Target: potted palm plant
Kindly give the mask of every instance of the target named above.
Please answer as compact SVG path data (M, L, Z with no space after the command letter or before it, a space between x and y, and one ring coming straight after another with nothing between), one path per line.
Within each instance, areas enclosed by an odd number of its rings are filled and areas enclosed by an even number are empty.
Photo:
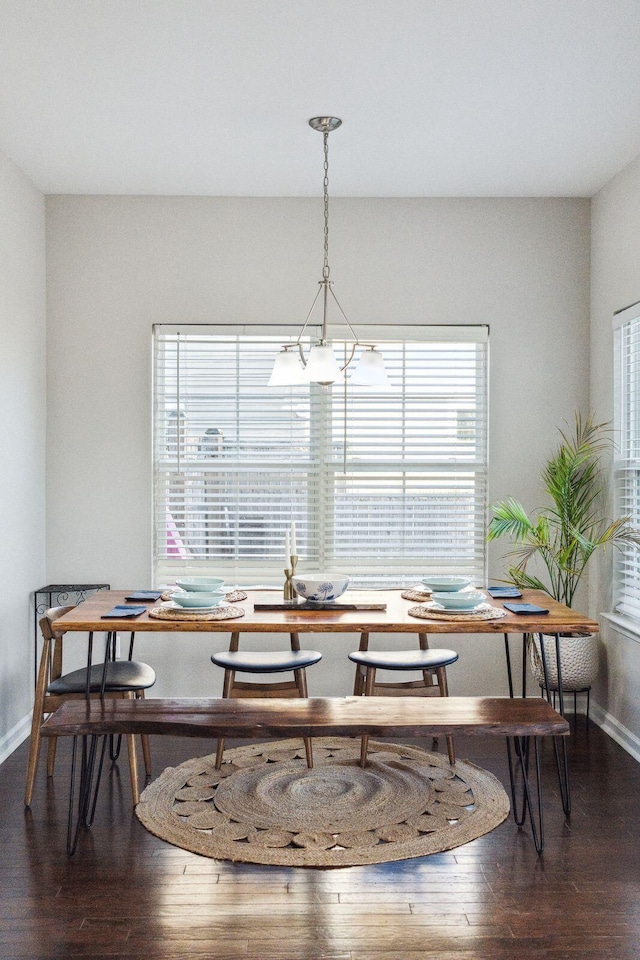
M555 599L570 607L586 567L594 552L607 546L640 545L640 534L630 526L628 516L609 521L601 515L603 484L602 457L612 446L609 424L595 422L592 414L584 417L577 411L572 432L560 430L561 443L545 465L542 474L542 482L551 504L531 518L520 502L512 498L497 502L491 508L494 515L489 524L487 539L494 540L509 536L515 548L508 554L516 560L508 569L508 581L519 587L543 590ZM560 641L563 689L580 690L590 686L597 673L598 665L597 639L566 635ZM557 686L555 638L545 638L545 654L551 687ZM538 637L530 647L530 660L534 674L539 681L544 680Z

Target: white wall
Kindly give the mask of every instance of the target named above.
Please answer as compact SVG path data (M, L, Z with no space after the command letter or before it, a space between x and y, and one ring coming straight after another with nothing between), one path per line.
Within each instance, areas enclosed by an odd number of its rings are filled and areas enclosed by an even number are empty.
M302 322L317 286L322 258L322 203L315 199L66 197L47 198L49 420L47 446L47 571L51 580L108 581L115 587L150 586L151 513L150 354L152 322ZM491 324L491 498L515 494L531 506L540 505L539 467L556 440L555 425L588 401L589 200L572 199L353 199L332 201L332 280L352 323ZM159 668L158 694L205 695L212 692L211 638L139 639L137 649ZM502 638L455 640L462 659L450 672L450 686L455 693L505 692ZM321 641L326 657L311 678L312 693L348 693L350 672L343 667L349 642ZM501 564L492 562L492 576L500 576Z
M33 688L33 634L30 593L45 583L45 535L44 506L46 409L45 402L46 345L45 332L45 254L44 197L6 156L0 152L0 410L0 447L2 460L0 482L0 760L10 753L25 735Z
M592 244L591 393L593 407L604 421L613 417L613 349L612 320L614 312L640 300L640 156L613 179L592 200ZM596 690L596 716L612 734L640 757L640 638L624 634L602 619L602 668ZM591 582L591 612L596 617L611 608L611 555L595 566Z

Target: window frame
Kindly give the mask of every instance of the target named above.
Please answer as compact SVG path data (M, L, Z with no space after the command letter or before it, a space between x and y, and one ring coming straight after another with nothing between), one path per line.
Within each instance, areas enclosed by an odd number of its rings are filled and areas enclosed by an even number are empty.
M484 344L484 349L476 352L476 364L474 401L482 411L481 448L476 442L476 455L468 465L468 474L473 477L473 522L475 529L482 522L482 546L478 548L478 535L474 537L475 576L486 578L487 554L484 538L489 500L488 486L489 370L489 327L485 324L433 326L358 326L359 337L367 342L377 342L384 355L384 342L422 342L427 346L440 343ZM232 325L214 325L156 324L153 329L153 524L154 530L152 554L154 577L157 582L170 582L179 561L170 561L161 557L156 546L160 523L157 503L159 463L158 446L158 345L162 337L259 337L273 343L273 357L277 352L280 342L295 341L299 329L288 326ZM194 574L211 570L214 560L192 557L180 567L183 574ZM268 575L259 577L261 584L276 585L282 581L282 558ZM331 326L328 335L341 341L345 339L344 327ZM416 571L399 579L403 584L416 582ZM451 472L465 473L456 460L451 467ZM330 418L335 415L333 406L328 404L326 415ZM321 495L316 502L321 506L329 500ZM478 482L481 486L482 500L478 506ZM312 339L318 332L314 327L308 330ZM322 555L313 568L322 567ZM478 550L481 550L481 572L478 563ZM182 470L178 453L178 471ZM436 465L434 469L445 469L443 465ZM247 584L245 577L239 581ZM331 473L327 467L323 472ZM334 478L333 489L337 486Z
M629 516L632 525L640 529L640 497L633 494L633 488L640 492L640 400L636 398L634 410L633 397L640 398L640 301L615 313L613 320L614 350L614 430L615 444L612 468L614 516ZM623 546L615 552L613 567L613 604L608 619L635 635L640 636L640 554L634 546ZM637 448L638 456L631 456L631 446ZM635 590L632 585L636 573L638 585ZM637 507L628 509L635 500Z

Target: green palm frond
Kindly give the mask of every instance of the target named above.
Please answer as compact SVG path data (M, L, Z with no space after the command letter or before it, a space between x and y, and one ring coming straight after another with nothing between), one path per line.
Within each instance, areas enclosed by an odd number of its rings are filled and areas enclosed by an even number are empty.
M572 431L559 429L561 441L557 449L544 466L541 479L551 504L532 518L521 503L513 498L499 501L492 507L494 515L488 527L487 540L509 537L515 548L507 554L518 561L507 569L510 580L518 586L541 589L570 606L577 586L588 562L595 551L609 545L616 547L640 547L640 532L632 528L628 517L608 520L599 515L602 494L601 459L613 446L608 423L597 423L591 413L584 417L576 412ZM549 582L545 585L540 578L528 572L528 563L540 559L547 572Z
M528 574L517 567L510 567L508 570L509 581L513 583L518 587L522 589L534 589L548 592L547 587L537 578Z
M581 549L586 550L608 545L618 546L629 545L640 546L640 533L631 527L629 517L623 517L612 521L602 520L596 522L585 532L581 532L578 528L573 531L575 539L580 545Z
M495 515L488 528L487 539L494 540L506 535L510 536L517 542L525 541L530 537L535 535L535 529L522 504L512 498L497 502L492 508Z

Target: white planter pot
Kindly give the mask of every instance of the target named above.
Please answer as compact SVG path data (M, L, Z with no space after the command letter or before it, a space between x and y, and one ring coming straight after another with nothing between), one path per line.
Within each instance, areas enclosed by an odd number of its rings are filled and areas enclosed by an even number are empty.
M589 635L560 636L562 683L563 691L576 691L591 686L597 675L599 666L598 635L588 634ZM551 689L557 689L558 685L555 635L543 635L547 671ZM534 636L529 649L530 665L535 678L539 683L544 683L544 675L539 634Z

